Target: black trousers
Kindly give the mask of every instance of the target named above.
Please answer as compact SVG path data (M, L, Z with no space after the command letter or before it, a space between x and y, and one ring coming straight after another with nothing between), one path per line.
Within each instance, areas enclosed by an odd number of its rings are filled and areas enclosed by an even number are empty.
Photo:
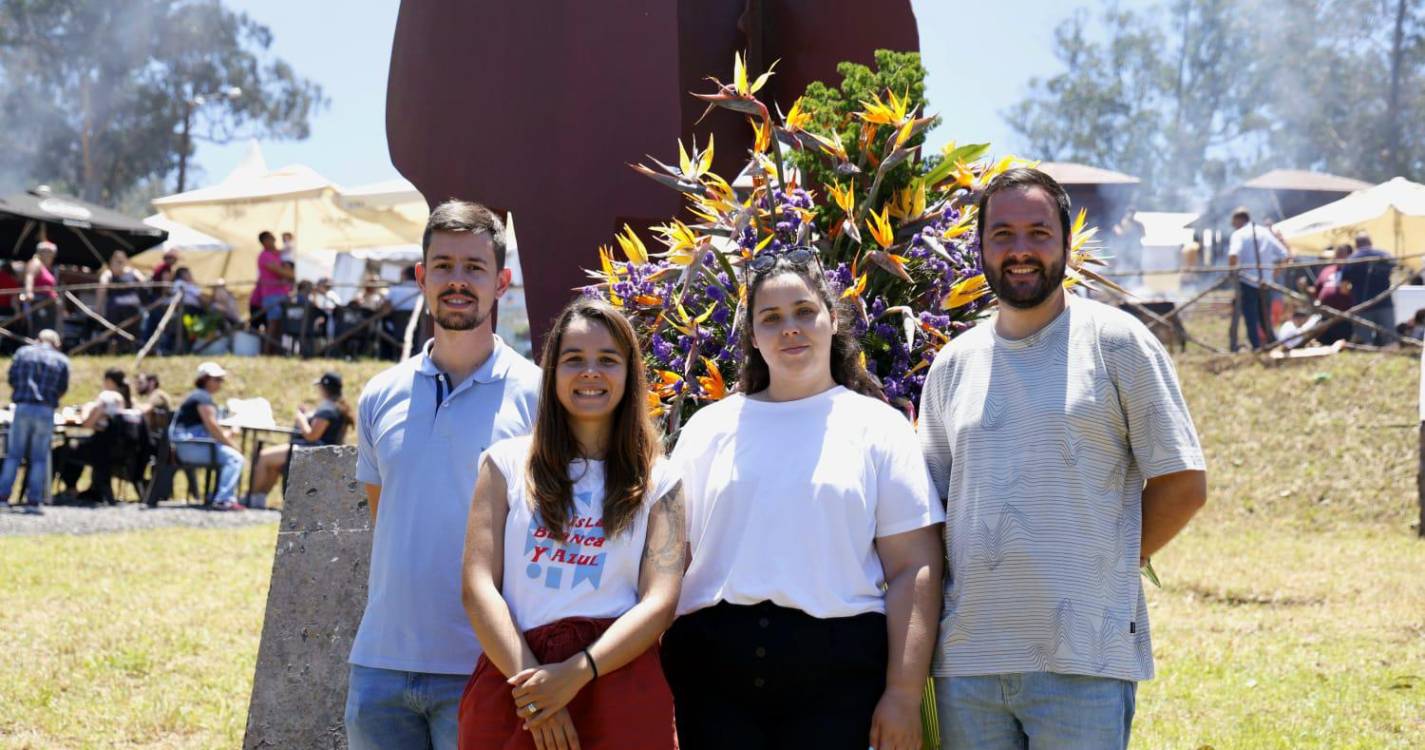
M112 423L109 427L77 442L72 448L67 445L55 450L53 456L55 469L67 491L74 491L85 466L91 466L90 484L84 493L96 500L106 501L112 499L112 467L115 460L115 451L119 446L117 426Z
M802 612L764 602L746 607L724 603L678 618L662 640L662 661L674 698L680 750L815 748L819 750L867 750L872 714L884 690L887 661L887 628L884 614L871 613L845 618L819 619Z

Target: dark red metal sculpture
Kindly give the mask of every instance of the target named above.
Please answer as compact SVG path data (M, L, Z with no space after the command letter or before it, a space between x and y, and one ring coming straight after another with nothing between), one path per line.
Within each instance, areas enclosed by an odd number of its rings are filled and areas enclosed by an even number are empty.
M690 137L706 105L688 94L714 90L706 75L730 81L733 52L745 51L753 75L779 60L764 97L786 109L811 81L839 82L836 65L844 59L871 65L875 49L918 50L918 35L909 0L545 0L518 3L483 0L407 0L401 5L393 48L387 103L387 133L393 163L433 205L451 196L474 200L516 214L532 334L537 342L574 287L588 282L582 269L596 264L596 246L608 243L625 221L640 229L679 212L678 196L628 168L649 154L666 161L676 152L675 139ZM710 132L716 136L715 170L724 175L742 161L753 134L744 119L728 111L714 109L696 128L700 145Z

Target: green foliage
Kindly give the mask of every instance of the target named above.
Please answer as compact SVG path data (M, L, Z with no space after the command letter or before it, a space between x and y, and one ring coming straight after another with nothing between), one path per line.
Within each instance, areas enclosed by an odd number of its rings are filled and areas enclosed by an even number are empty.
M853 163L865 165L867 151L877 154L885 153L887 140L895 135L893 131L877 133L869 149L864 148L860 140L862 122L856 116L866 102L885 99L889 91L908 100L908 110L926 112L925 86L926 70L921 64L919 53L878 50L874 53L875 71L861 64L845 61L838 64L837 71L843 78L838 88L819 81L810 83L802 98L802 110L811 116L809 129L823 134L838 133ZM828 186L838 179L832 166L813 152L798 151L792 153L792 161L802 173L807 185ZM881 196L892 195L906 187L914 174L915 166L907 161L889 172L883 182ZM829 231L829 213L818 219L818 230ZM925 132L907 141L909 146L923 145Z
M176 3L169 0L0 0L0 189L18 189L40 181L96 202L117 205L132 191L153 192L154 184L175 171L181 153L199 139L220 144L247 137L306 138L309 117L326 103L319 85L299 76L288 63L269 54L273 36L266 27L214 0ZM181 135L187 118L191 138Z

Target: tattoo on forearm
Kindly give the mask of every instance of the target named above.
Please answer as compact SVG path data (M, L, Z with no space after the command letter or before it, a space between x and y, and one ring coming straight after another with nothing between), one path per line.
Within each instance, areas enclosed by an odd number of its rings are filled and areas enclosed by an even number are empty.
M680 481L656 501L650 515L649 531L645 542L644 559L652 565L654 570L663 573L682 573L685 561L685 532L686 526ZM657 524L651 523L654 518L662 522Z

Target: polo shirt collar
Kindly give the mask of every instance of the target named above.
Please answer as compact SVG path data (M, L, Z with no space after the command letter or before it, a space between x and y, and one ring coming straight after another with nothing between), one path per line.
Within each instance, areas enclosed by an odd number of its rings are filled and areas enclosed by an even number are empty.
M505 377L509 368L509 359L511 350L498 335L493 335L493 347L490 355L482 365L471 376L469 381L484 384L492 383ZM439 376L443 373L430 357L434 344L433 339L426 342L422 349L418 369L421 374L433 377Z

